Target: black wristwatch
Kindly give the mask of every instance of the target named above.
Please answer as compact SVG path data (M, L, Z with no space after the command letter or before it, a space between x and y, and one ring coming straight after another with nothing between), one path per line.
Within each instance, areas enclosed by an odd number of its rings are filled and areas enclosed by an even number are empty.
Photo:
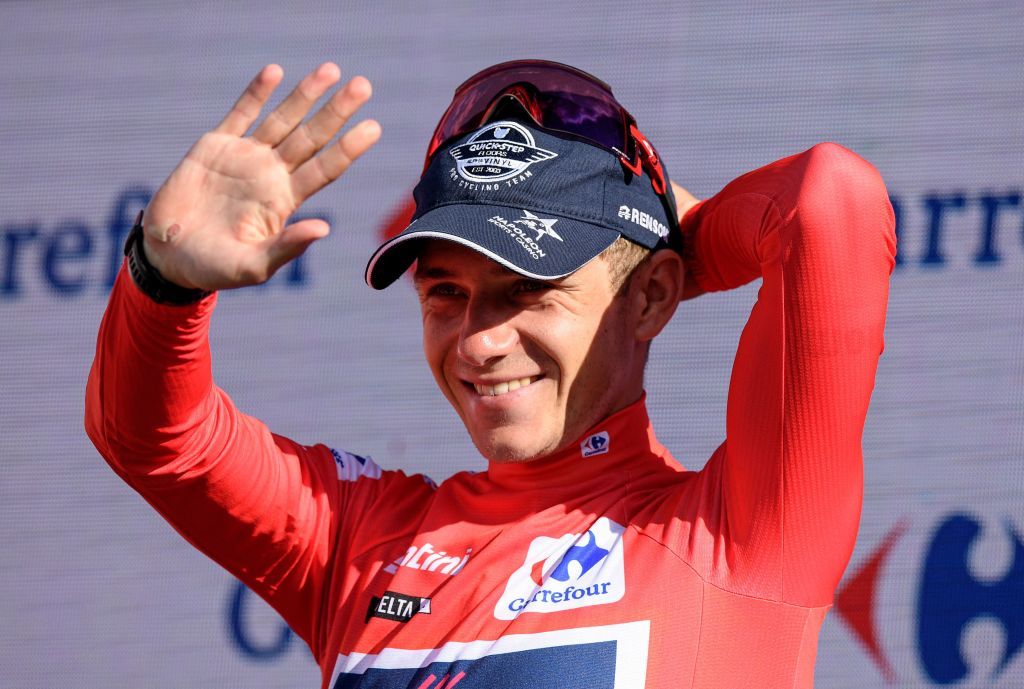
M124 251L131 277L140 290L154 301L161 304L182 306L196 303L213 292L195 288L186 288L166 280L152 265L146 257L143 245L143 211L140 211L134 225L129 233L125 244Z

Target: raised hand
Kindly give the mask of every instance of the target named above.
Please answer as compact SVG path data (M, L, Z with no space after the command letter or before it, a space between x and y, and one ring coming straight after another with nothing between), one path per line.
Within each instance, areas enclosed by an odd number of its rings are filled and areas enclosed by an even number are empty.
M700 202L700 201L687 190L673 181L670 181L677 207L678 219L681 223L687 212ZM697 285L694 277L694 273L689 266L685 266L684 281L682 300L686 300L694 298L703 294L703 290Z
M680 222L684 215L695 205L700 201L690 193L690 192L674 181L670 181L677 208L677 218Z
M315 102L340 80L340 70L334 63L325 63L306 76L280 105L267 115L248 138L245 133L256 121L265 103L281 81L284 73L278 65L266 65L251 83L218 127L203 135L156 193L144 217L144 247L148 259L165 278L183 287L213 290L257 284L268 280L279 268L330 232L326 222L309 219L285 227L285 222L305 200L336 179L380 138L380 124L368 119L347 130L334 144L327 144L371 95L371 85L364 77L354 77L307 120L303 120Z

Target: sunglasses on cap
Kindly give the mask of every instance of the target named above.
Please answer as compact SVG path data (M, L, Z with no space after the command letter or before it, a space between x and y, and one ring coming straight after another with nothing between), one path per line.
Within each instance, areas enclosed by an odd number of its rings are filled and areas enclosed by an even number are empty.
M475 130L487 123L511 99L542 128L591 144L615 154L626 169L639 177L646 171L654 190L665 206L672 226L676 224L675 205L667 191L667 179L656 150L638 129L634 118L615 98L609 85L592 75L565 64L542 60L517 60L491 66L470 77L455 90L453 100L437 125L428 147L424 170L445 142Z

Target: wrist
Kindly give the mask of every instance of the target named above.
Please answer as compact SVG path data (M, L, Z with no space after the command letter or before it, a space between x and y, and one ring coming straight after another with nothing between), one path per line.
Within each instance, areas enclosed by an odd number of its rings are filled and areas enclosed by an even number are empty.
M130 275L140 290L154 301L161 304L176 305L194 304L212 293L211 291L195 288L184 287L165 278L149 259L149 255L145 252L145 236L143 230L143 212L140 211L135 224L129 233L124 249Z

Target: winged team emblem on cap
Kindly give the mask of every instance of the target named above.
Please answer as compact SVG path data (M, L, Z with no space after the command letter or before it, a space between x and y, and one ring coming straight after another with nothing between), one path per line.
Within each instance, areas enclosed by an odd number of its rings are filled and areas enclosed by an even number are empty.
M450 149L449 154L455 159L458 176L470 182L482 183L504 181L520 174L533 164L557 157L557 153L537 146L532 133L522 125L512 121L503 121L489 124L475 132L467 141Z

